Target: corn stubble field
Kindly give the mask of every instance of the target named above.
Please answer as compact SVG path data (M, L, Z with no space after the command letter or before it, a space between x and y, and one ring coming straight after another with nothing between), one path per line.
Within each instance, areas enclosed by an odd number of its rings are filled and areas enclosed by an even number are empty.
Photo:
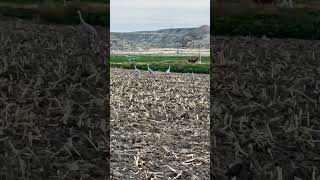
M315 180L320 179L320 97L320 44L318 40L313 41L293 39L276 39L241 37L212 37L212 50L215 63L212 64L211 95L210 109L212 113L210 137L211 141L211 176L215 179L225 179L235 176L240 180L263 179L291 180L297 178Z
M209 88L209 76L200 74L160 73L136 72L133 70L111 69L111 74L111 140L111 161L112 179L209 179Z
M0 132L0 179L100 179L106 179L108 171L108 149L109 145L108 136L108 125L106 120L105 105L107 84L107 68L102 65L95 60L107 55L107 36L103 27L97 28L100 37L98 54L93 54L81 41L82 35L76 27L45 24L36 24L30 21L0 17Z

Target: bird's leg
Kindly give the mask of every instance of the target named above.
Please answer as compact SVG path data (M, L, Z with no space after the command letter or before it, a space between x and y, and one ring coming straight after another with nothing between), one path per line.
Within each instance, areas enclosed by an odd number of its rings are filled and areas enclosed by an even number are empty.
M91 46L90 36L88 34L87 38L88 36L87 40L87 44L89 48L89 51Z
M90 36L90 45L89 43L91 50L91 51L94 56L95 60L97 64L105 64L105 62L102 51L101 50L99 45L98 40L95 36Z
M97 40L96 38L95 40L95 36L91 36L90 39L90 46L93 52L96 53L98 49L97 44L96 46Z

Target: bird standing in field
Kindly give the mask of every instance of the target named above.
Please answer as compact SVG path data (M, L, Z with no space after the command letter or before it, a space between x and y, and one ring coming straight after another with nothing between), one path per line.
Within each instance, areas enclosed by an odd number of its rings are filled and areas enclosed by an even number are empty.
M153 73L154 72L149 66L149 64L147 64L149 73Z
M82 17L82 15L79 9L78 12L78 13L81 25L80 23L80 26L81 30L85 33L91 35L97 36L97 32L94 27L87 23L86 23Z
M136 71L140 73L140 71L134 64L135 71Z
M282 2L278 5L281 6L289 8L293 8L293 1L291 0L282 0Z
M166 71L166 73L170 73L170 65L169 67Z
M78 12L78 13L80 21L80 29L83 33L87 35L88 41L88 43L91 45L89 46L93 45L90 43L94 41L94 38L98 37L97 36L97 32L95 28L89 24L85 22L79 9Z
M95 55L97 55L97 59L100 59L103 64L105 63L105 61L104 57L102 57L101 49L100 49L97 37L99 37L98 36L97 32L95 28L89 24L85 22L79 9L78 12L77 10L79 16L80 22L80 29L87 37L87 43Z

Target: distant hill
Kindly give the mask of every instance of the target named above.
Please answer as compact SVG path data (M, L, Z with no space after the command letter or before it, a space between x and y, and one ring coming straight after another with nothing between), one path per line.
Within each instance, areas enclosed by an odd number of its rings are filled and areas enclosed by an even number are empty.
M164 29L156 31L148 31L126 32L111 32L111 50L135 50L142 49L144 50L152 48L195 48L199 47L196 42L200 42L202 48L209 48L210 36L210 26L204 25L199 27L193 28L180 28Z

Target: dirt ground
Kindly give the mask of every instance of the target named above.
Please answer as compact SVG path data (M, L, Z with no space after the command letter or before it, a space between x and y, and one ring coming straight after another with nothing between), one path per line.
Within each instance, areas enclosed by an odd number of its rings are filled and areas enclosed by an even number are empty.
M263 179L291 180L297 178L315 180L320 180L320 110L319 106L320 100L320 41L314 41L291 39L276 39L241 37L212 37L211 41L213 56L211 79L211 99L210 103L211 117L211 175L212 179L230 179L235 176L237 180Z
M190 179L209 179L209 81L209 75L186 74L172 73L168 74L164 73L152 73L144 72L140 73L133 70L111 69L111 76L111 161L112 179L181 179L185 180Z
M93 52L83 41L84 37L76 27L47 24L36 24L30 21L0 17L0 157L0 180L15 180L72 179L95 180L107 179L109 166L109 131L106 107L108 76L105 65L100 62L107 55L106 40L106 32L103 27L96 27L101 40L97 45L97 49Z

